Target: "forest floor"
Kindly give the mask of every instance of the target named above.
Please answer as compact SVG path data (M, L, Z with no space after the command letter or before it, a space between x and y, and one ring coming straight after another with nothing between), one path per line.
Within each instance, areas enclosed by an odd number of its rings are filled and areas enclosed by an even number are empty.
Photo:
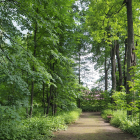
M103 119L101 117L100 112L85 112L83 113L82 113L79 120L78 120L73 124L69 125L68 129L65 131L59 131L54 133L55 137L54 136L53 140L137 140L137 138L129 134L124 132L118 128L116 128L112 126Z

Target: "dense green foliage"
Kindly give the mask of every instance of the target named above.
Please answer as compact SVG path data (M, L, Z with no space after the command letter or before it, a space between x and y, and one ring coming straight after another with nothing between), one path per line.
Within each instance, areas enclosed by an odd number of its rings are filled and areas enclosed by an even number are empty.
M4 119L0 121L0 139L3 140L34 140L32 139L41 140L48 140L52 138L53 136L52 131L65 130L67 129L67 124L68 124L72 123L78 119L80 114L81 114L81 110L79 109L74 109L74 110L62 112L55 116L51 116L45 117L47 116L41 116L38 114L32 118L24 119L21 122L20 119L18 117L14 118L15 115L12 109L11 112L12 112L11 116L12 120L10 120L10 116L8 122L6 118L5 116L2 117L5 117ZM8 113L9 116L10 109ZM7 122L5 122L6 120Z
M110 122L113 126L121 128L122 130L132 134L140 139L140 121L140 117L139 103L136 96L134 97L136 97L134 102L131 102L132 105L127 104L127 96L128 96L124 90L120 92L114 92L112 96L114 101L114 104L108 104L107 108L103 110L102 109L101 115L103 118ZM133 112L133 114L128 116L127 112L128 110Z
M1 83L0 88L0 96L1 94L0 102L2 105L13 106L19 106L23 105L30 108L29 116L33 115L32 114L32 110L34 103L41 104L46 106L54 103L58 106L69 105L70 107L71 102L75 103L75 99L78 93L78 81L74 74L73 67L74 62L71 58L76 48L75 44L76 44L75 38L73 35L73 31L76 27L74 20L74 13L72 7L74 7L74 1L47 1L25 1L19 0L14 2L7 1L2 1L0 4L2 12L1 11L2 16L0 29L1 35L0 42L1 40L0 49L0 61L1 59L0 68L0 79ZM21 30L19 31L15 26L15 24L19 25ZM26 36L20 31L23 30L27 32ZM65 101L63 100L65 97Z
M83 94L81 102L81 107L82 111L96 111L94 112L100 111L107 108L111 101L111 99L109 95L110 95L109 92L106 91L104 92L100 90L94 89L93 89L90 91L87 90L83 91Z
M114 111L112 113L112 110L108 110L110 109L102 111L102 114L101 114L104 119L108 120L107 116L109 115L107 114L112 114L113 116L110 121L111 125L113 125L113 126L121 128L123 131L130 133L137 137L139 140L140 138L140 133L139 118L138 120L139 114L135 115L135 117L131 120L127 118L127 111L120 110Z

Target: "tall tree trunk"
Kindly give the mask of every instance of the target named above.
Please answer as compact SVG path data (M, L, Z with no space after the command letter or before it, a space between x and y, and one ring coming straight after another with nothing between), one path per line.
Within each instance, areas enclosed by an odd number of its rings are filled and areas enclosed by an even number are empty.
M55 102L54 109L54 116L57 112L57 104ZM55 100L57 97L56 87L54 93L55 91Z
M49 112L49 106L48 108L49 104L49 93L48 95L49 91L48 92L49 88L47 88L47 105L46 114L50 113Z
M52 84L50 87L50 96L48 98L48 104L46 113L48 116L49 113L50 103L52 95Z
M54 100L54 88L56 87L52 86L52 114L54 117L54 108L55 110L54 103L55 105ZM52 69L54 73L54 62L52 66L53 66Z
M115 75L116 67L116 61L115 57L116 51L116 41L114 45L114 47L112 44L111 57L112 71L112 91L116 91L116 73Z
M81 56L80 52L79 51L79 84L81 84L80 79L81 71L80 73L81 66L80 68L81 59L80 55ZM80 108L81 107L80 102L80 98L78 98L78 107ZM80 90L80 89L79 88L79 90Z
M119 75L119 92L122 88L121 89L122 84L122 79L123 81L122 75L122 71L121 60L119 54L119 45L118 41L116 41L117 45L116 43L116 53L118 65Z
M105 91L107 91L107 85L108 87L107 79L108 75L107 77L107 59L105 55Z
M28 62L28 40L29 34L27 32L27 57L26 55L27 59L27 64ZM26 111L27 119L29 117L28 106L27 104ZM27 79L28 91L29 89L29 84L28 75L29 75L27 71Z
M112 44L112 49L111 49L111 67L112 67L111 74L112 75L112 93L113 93L113 91L116 91L116 74L115 74L116 73L116 60L115 60L115 54L116 54L116 43L114 43L114 45ZM111 97L111 103L113 103L113 98ZM112 96L112 95L111 96Z
M32 79L31 92L31 100L30 113L30 117L32 117L33 105L34 89L34 79ZM36 53L37 43L36 39L37 41L37 21L35 24L34 37L34 54L33 52L34 57L36 57ZM35 68L33 63L33 71L35 71Z
M44 112L44 116L46 112L45 111L45 83L43 81L43 102Z
M123 74L124 82L124 86L126 89L126 68L127 56L127 38L125 41L125 52L124 63L124 67L123 70L124 68Z
M51 101L52 98L52 110L53 110L53 92L54 86L52 84L50 87L50 95L51 96L47 97L48 103L46 114L49 114L49 110ZM50 56L50 70L54 71L54 62L52 65L51 62L52 56ZM51 81L52 83L52 80ZM48 96L48 95L47 94L47 96ZM53 111L52 111L52 112L53 112Z
M52 96L52 116L54 116L54 95L53 94L55 93L51 92L53 93Z
M127 79L126 94L128 94L129 95L127 99L127 104L131 104L132 100L132 93L130 92L131 86L130 87L129 82L133 81L132 80L132 76L130 72L131 70L131 66L136 65L134 64L135 62L135 58L134 54L135 55L133 51L134 49L134 37L133 28L133 24L132 9L132 0L127 0L126 5L127 3L127 16L128 32L128 43L127 58ZM127 111L127 115L130 116L128 115L132 115L132 111Z
M110 59L107 66L107 58L105 53L105 91L107 91L108 87L108 72L110 65Z

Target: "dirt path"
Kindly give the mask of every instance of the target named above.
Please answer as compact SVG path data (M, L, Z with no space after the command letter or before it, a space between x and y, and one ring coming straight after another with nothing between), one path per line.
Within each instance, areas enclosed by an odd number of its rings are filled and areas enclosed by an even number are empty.
M91 113L87 112L82 114L80 118L80 119L73 124L68 127L68 130L64 131L55 132L54 134L56 137L52 140L136 140L138 139L129 134L125 133L119 129L112 126L110 126L110 124L105 122L101 117L99 112L95 112Z

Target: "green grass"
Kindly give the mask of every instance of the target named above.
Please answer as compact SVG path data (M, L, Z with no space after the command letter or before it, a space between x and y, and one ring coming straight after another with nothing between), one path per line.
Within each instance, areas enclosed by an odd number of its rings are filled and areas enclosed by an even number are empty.
M75 109L75 110L67 112L65 113L64 111L61 115L61 117L64 118L65 124L69 124L75 122L79 117L82 111L80 110L82 109Z

